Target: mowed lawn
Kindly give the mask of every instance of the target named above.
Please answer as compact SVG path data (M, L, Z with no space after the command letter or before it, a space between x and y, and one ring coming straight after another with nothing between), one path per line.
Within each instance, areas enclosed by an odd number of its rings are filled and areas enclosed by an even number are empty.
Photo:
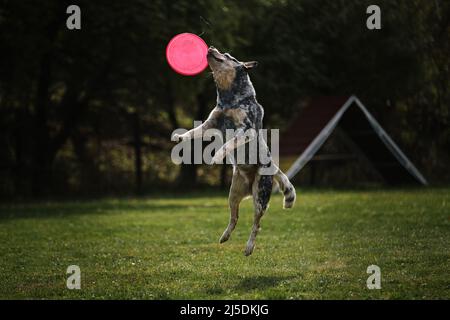
M230 240L222 245L217 242L228 221L227 194L191 194L142 198L108 199L94 201L6 204L0 205L0 298L5 299L232 299L450 299L450 189L416 189L411 190L354 191L298 191L297 203L293 211L282 210L282 196L273 196L269 210L262 220L262 227L253 256L245 257L243 253L251 227L253 213L251 199L242 203L239 223ZM66 289L66 270L69 265L78 265L81 269L81 290ZM374 264L381 268L382 286L381 290L369 290L366 285L368 266Z

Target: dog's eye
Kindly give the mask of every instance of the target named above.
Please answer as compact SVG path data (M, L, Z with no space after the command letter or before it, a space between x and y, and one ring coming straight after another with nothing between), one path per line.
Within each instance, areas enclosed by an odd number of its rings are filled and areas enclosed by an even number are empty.
M226 60L216 57L217 56L213 56L214 59L219 62L223 62Z
M233 57L228 53L223 54L230 60L235 61L233 62L239 63L239 61Z

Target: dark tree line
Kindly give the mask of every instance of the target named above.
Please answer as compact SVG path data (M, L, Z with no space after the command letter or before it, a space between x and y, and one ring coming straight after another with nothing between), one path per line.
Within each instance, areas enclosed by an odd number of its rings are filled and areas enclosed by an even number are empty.
M170 134L175 128L192 126L192 119L204 119L215 104L214 86L209 71L193 78L180 76L171 71L165 60L165 47L172 36L183 31L201 34L205 41L244 60L258 60L261 64L252 76L259 98L266 110L267 126L284 128L303 99L308 96L358 94L429 178L437 183L447 183L449 179L448 166L450 145L449 106L449 1L410 0L378 1L382 11L382 30L370 31L366 28L366 9L370 1L289 0L205 1L76 1L82 12L82 29L76 31L66 29L66 8L70 3L63 1L1 0L0 8L0 141L3 148L0 157L1 195L40 195L78 191L141 191L147 187L204 184L216 184L226 173L218 168L185 165L179 168L170 163Z

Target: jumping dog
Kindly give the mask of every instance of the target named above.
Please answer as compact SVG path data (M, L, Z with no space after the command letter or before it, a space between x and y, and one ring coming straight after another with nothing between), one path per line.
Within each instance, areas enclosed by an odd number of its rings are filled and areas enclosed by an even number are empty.
M264 109L257 101L255 90L247 72L258 65L256 61L246 62L241 62L227 53L222 54L215 47L209 47L207 55L208 64L212 71L217 90L217 104L203 124L181 135L175 134L174 141L201 138L204 130L213 129L219 129L225 137L225 129L234 129L236 133L233 138L226 142L215 154L213 158L213 163L221 163L225 157L250 141L257 138L257 134L250 135L246 134L247 131L256 132L262 128ZM254 220L252 230L245 249L245 256L250 255L254 251L256 237L260 227L260 221L267 208L275 181L284 196L284 208L292 208L296 199L295 189L287 177L273 162L264 164L257 162L257 164L233 164L233 173L232 182L229 194L230 220L220 239L220 244L228 240L237 223L239 215L239 205L242 199L248 196L253 196L254 210ZM274 169L272 174L261 174L261 168L270 166ZM269 156L271 155L262 139Z

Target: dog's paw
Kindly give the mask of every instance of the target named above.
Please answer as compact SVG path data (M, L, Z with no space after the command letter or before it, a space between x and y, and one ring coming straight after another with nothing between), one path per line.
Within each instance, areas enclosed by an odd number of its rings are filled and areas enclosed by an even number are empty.
M222 235L220 239L219 238L219 243L223 243L229 240L230 236L230 233L229 233L225 231Z
M172 140L172 141L177 142L179 142L181 139L181 135L176 133L174 135L173 133Z
M251 255L254 250L255 246L255 243L253 242L248 242L245 250L244 255L247 256Z
M183 134L179 134L175 133L172 138L172 141L178 142L182 141L186 141L190 139L189 138L187 135Z

